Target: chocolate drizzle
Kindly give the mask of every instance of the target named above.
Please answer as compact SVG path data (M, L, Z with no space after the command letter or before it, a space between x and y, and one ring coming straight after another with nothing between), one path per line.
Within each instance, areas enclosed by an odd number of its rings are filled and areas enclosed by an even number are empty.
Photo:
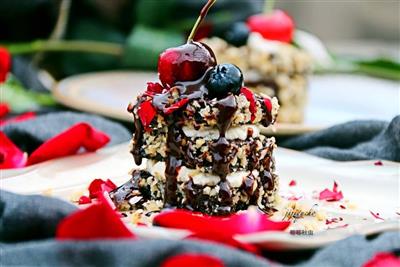
M135 129L134 130L134 135L133 144L131 152L134 158L135 163L139 166L142 162L141 148L143 143L143 133L144 131L143 126L139 118L135 115L133 106L130 103L128 107L128 112L132 113L134 117L134 125Z
M167 143L167 154L165 174L166 180L164 203L164 206L177 206L177 197L176 193L177 189L177 177L180 169L182 165L182 157L183 153L181 143L184 134L179 126L175 124L174 115L171 114L167 119L168 126Z
M178 82L166 92L153 95L151 100L158 113L163 116L167 126L166 154L165 163L166 163L165 174L166 181L164 189L164 207L180 207L179 197L177 193L178 181L177 177L180 169L184 165L192 168L196 168L196 162L203 161L203 159L199 159L192 153L190 148L191 144L187 139L182 129L184 122L183 110L186 110L186 102L171 113L166 112L170 106L185 99L195 99L200 102L208 97L208 91L205 85L209 75L209 69L201 78L195 81L182 82ZM237 152L237 146L232 145L227 139L225 135L232 123L233 117L238 108L235 96L229 93L226 97L217 101L215 106L218 110L217 123L217 127L219 131L219 136L217 140L211 141L210 148L212 160L211 172L220 177L218 199L219 204L212 210L207 209L210 213L223 214L231 213L237 209L233 207L233 192L230 184L226 177L231 171L231 162ZM265 165L259 161L256 142L252 142L252 146L248 166L250 174L244 178L242 188L249 195L251 204L256 204L259 193L258 186L254 192L253 187L256 182L255 178L251 171L258 168L260 164ZM134 114L135 126L135 132L132 152L136 164L141 164L142 160L142 156L144 133L144 127L131 105L127 110ZM186 207L190 206L195 209L209 205L198 203L200 198L205 203L212 203L205 200L201 188L197 188L190 179L185 188L186 202L182 204ZM264 184L269 188L273 188L273 183L271 175L267 169L260 173L262 185ZM266 111L265 124L271 124L271 115ZM143 101L147 101L148 97L144 95L138 99L138 105ZM268 111L261 98L256 100L262 102L262 108ZM250 139L253 133L250 129L248 133Z

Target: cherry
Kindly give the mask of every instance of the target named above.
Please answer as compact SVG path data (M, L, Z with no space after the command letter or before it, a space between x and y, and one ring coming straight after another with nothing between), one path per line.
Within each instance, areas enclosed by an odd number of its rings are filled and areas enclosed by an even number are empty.
M204 74L206 70L216 65L216 59L214 54L208 46L202 43L191 41L192 42L176 47L167 49L160 55L158 63L158 70L161 83L165 86L173 86L178 81L191 81L199 79Z
M216 65L216 59L214 54L208 46L202 43L193 41L197 31L212 5L217 1L215 0L208 0L202 9L198 18L195 23L189 36L186 44L178 47L170 48L161 53L159 58L158 65L159 78L162 84L167 87L171 87L178 81L191 81L196 80L203 76L206 70Z
M283 11L279 10L276 10L271 13L265 14L259 14L249 17L247 21L247 25L251 32L258 32L266 39L289 43L293 40L294 24L292 18Z

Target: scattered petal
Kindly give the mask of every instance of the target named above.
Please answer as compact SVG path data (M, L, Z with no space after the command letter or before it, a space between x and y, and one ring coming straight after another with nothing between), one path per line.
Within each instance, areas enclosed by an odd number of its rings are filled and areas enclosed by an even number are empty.
M384 220L382 217L381 218L379 213L375 213L371 211L370 210L371 215L375 218L380 220Z
M180 100L179 101L174 103L168 107L164 108L163 111L165 115L168 115L179 109L188 103L189 99L188 98L184 98Z
M159 213L154 219L154 224L170 228L186 229L196 233L213 230L218 231L222 228L227 235L244 234L265 231L284 231L291 223L287 221L273 221L268 218L268 216L256 210L249 210L225 217L209 216L182 210L173 210Z
M343 195L341 191L338 191L338 184L335 182L334 181L333 189L332 191L328 189L325 189L319 193L319 200L334 201L339 201L343 199Z
M272 111L272 103L270 98L264 98L263 100L266 107L269 113L270 112Z
M88 207L88 208L76 211L62 220L59 224L56 231L56 239L62 240L71 239L89 240L94 239L121 238L135 238L134 234L129 230L121 220L119 215L107 204L103 202L99 202Z
M86 123L78 123L63 132L48 140L44 143L31 154L28 160L28 165L34 164L48 160L76 154L81 147L85 148L88 151L95 151L108 143L110 139L106 134L94 128Z
M373 165L378 166L383 166L382 160L381 162L380 160L373 163L375 164Z
M10 108L8 104L3 102L1 103L0 104L0 118L1 118L5 116L10 112Z
M4 126L11 123L20 122L32 119L36 117L36 113L34 112L26 112L22 114L14 117L10 118L9 119L0 121L0 126Z
M400 257L399 257L392 253L388 252L380 252L376 254L375 253L374 257L362 265L362 267L391 267L400 266Z
M289 182L289 186L296 186L297 184L298 183L294 180L292 180Z
M338 206L342 209L346 209L347 208L343 205Z
M147 90L146 92L150 95L152 95L162 93L163 89L164 89L162 85L159 83L148 82L147 85Z
M327 228L328 230L341 228L345 228L349 226L349 224L345 224L336 226L332 227L329 227Z
M0 83L4 82L6 79L6 78L11 66L11 56L8 50L4 47L0 46Z
M150 100L149 100L141 103L138 109L137 113L141 121L143 126L146 131L150 131L151 130L150 127L149 127L152 121L156 114L156 110L153 106Z
M243 94L250 103L249 109L251 113L251 121L254 121L256 112L257 111L256 100L254 95L252 91L245 87L242 87L241 90L241 94Z
M301 199L303 197L301 196L293 196L295 195L288 197L287 200L293 201L297 201Z
M1 142L0 151L0 169L5 169L18 168L26 166L27 160L27 154L21 151L2 131L0 131L0 144Z
M94 179L90 184L88 188L89 192L89 197L92 198L98 198L99 194L101 194L104 192L110 192L116 188L117 186L109 179L108 179L105 181L101 179Z
M332 218L330 219L326 219L326 220L325 224L328 225L330 224L339 222L339 219L337 218Z
M78 203L79 205L88 204L92 202L90 198L87 196L81 196L78 201Z
M168 258L164 261L161 263L161 267L181 267L185 266L196 267L205 267L203 266L212 267L224 267L224 266L223 262L219 259L210 255L193 253L184 253L176 255L175 255Z

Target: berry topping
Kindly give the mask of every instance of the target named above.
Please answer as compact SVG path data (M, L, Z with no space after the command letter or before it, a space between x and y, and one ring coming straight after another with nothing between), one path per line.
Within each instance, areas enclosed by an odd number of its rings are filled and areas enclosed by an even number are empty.
M243 84L243 75L240 69L236 66L232 64L221 64L214 67L211 71L210 69L209 79L206 86L208 90L209 96L212 98L216 97L217 98L221 98L228 95L229 92L238 95Z
M184 106L184 105L188 103L189 99L187 98L183 98L185 99L182 99L177 102L176 102L170 106L165 108L164 109L163 111L165 115L166 115L170 114Z
M251 32L258 32L266 39L284 42L289 43L292 41L294 29L294 23L291 17L284 12L280 10L275 10L274 12L267 14L260 14L249 17L247 21L247 25Z
M224 39L229 43L235 46L239 47L245 45L247 41L250 31L247 25L243 22L235 22L224 34Z
M181 46L167 49L160 55L158 65L159 78L163 85L172 87L177 81L191 81L196 80L199 78L205 73L207 69L216 65L216 60L215 56L209 47L199 42L191 42Z
M263 101L269 113L270 112L272 111L272 106L271 99L269 98L264 98Z
M243 94L250 103L249 109L251 113L251 121L254 121L256 112L257 110L256 102L255 97L252 91L245 87L242 87L241 90L241 94Z
M164 89L161 84L157 83L149 82L147 84L147 88L146 92L151 95L153 94L157 94L162 93L163 89Z
M137 113L141 121L143 126L146 131L150 131L150 127L149 127L153 119L156 114L156 111L151 102L151 101L148 100L141 103L138 109Z

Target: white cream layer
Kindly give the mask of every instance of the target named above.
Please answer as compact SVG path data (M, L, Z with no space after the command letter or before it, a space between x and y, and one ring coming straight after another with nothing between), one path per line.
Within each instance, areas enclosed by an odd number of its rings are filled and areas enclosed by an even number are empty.
M206 185L213 186L217 185L220 181L220 177L212 174L205 173L195 169L190 169L182 165L178 173L177 180L181 182L185 182L192 178L194 184L205 186ZM165 179L165 162L156 161L152 160L147 160L147 171L156 177L160 177ZM227 180L232 187L239 187L242 185L243 179L251 173L248 171L237 171L239 172L234 172L227 175Z
M260 131L258 127L255 125L245 124L247 125L236 126L238 127L232 127L227 130L225 136L228 140L232 140L236 139L245 140L248 138L248 129L251 128L252 130L252 137L257 137L260 135ZM219 132L217 128L206 128L199 130L197 130L191 127L185 126L184 125L183 130L183 131L187 137L190 137L195 138L199 137L203 138L207 140L217 140L219 137Z

